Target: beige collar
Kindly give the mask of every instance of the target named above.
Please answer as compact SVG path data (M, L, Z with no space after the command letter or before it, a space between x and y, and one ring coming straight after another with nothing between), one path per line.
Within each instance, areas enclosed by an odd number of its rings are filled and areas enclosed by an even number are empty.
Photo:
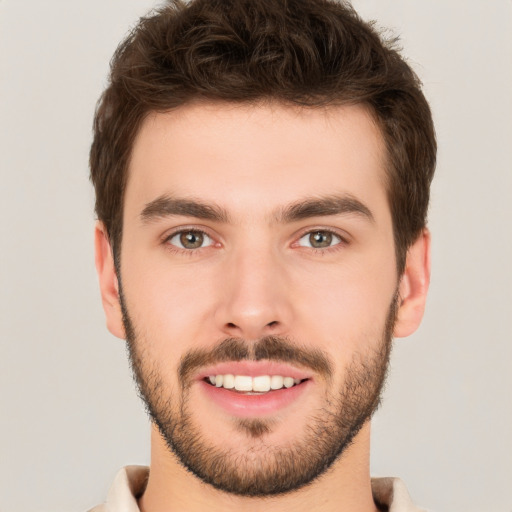
M106 503L94 508L88 512L140 512L136 499L141 496L146 486L149 473L149 467L136 465L125 467L118 472L108 494ZM375 502L383 508L387 507L388 512L424 512L413 504L404 484L399 478L372 478L372 491Z

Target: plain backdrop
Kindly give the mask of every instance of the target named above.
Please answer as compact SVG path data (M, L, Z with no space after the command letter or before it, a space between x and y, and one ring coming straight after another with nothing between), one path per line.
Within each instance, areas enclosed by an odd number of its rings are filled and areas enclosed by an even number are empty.
M129 27L155 3L148 0L96 0L80 1L0 0L0 245L0 512L83 511L104 500L109 484L121 465L149 462L149 425L131 380L123 341L113 338L105 329L93 261L93 191L88 179L88 155L94 105L106 82L109 58ZM415 502L438 512L510 512L512 508L512 235L512 2L508 0L473 1L463 0L356 0L354 4L361 14L400 35L405 54L421 78L434 113L439 143L439 162L432 195L430 225L433 235L433 270L430 296L423 325L414 336L396 341L384 404L373 421L372 474L395 476L403 477Z

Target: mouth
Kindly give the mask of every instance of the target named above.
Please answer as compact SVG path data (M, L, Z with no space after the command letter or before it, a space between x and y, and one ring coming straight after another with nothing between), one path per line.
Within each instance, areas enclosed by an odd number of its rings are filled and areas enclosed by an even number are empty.
M313 376L305 371L286 364L271 362L256 362L244 361L233 363L226 362L203 370L197 379L210 407L219 408L230 416L249 418L266 417L281 413L299 403L301 399L313 385L314 381Z

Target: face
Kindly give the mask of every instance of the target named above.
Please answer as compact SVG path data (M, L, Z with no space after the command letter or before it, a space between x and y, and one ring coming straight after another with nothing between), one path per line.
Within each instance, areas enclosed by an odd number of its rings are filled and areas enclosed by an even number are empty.
M107 311L111 331L127 337L137 381L152 417L171 451L190 471L217 488L242 495L268 495L290 491L310 482L332 465L375 410L384 378L395 317L398 284L391 217L385 187L384 146L378 129L364 108L356 106L301 110L277 105L237 106L222 104L193 104L171 113L150 115L143 124L134 145L125 198L119 281L122 307Z

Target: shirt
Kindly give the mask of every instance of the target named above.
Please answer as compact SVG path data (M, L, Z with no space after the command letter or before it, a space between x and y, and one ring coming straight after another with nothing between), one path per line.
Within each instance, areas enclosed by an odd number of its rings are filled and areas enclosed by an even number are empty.
M108 493L106 502L93 508L88 512L140 512L137 501L144 491L149 473L149 468L145 466L127 466L118 472ZM372 478L372 491L375 502L382 507L388 507L388 512L426 512L413 504L404 483L399 478Z

